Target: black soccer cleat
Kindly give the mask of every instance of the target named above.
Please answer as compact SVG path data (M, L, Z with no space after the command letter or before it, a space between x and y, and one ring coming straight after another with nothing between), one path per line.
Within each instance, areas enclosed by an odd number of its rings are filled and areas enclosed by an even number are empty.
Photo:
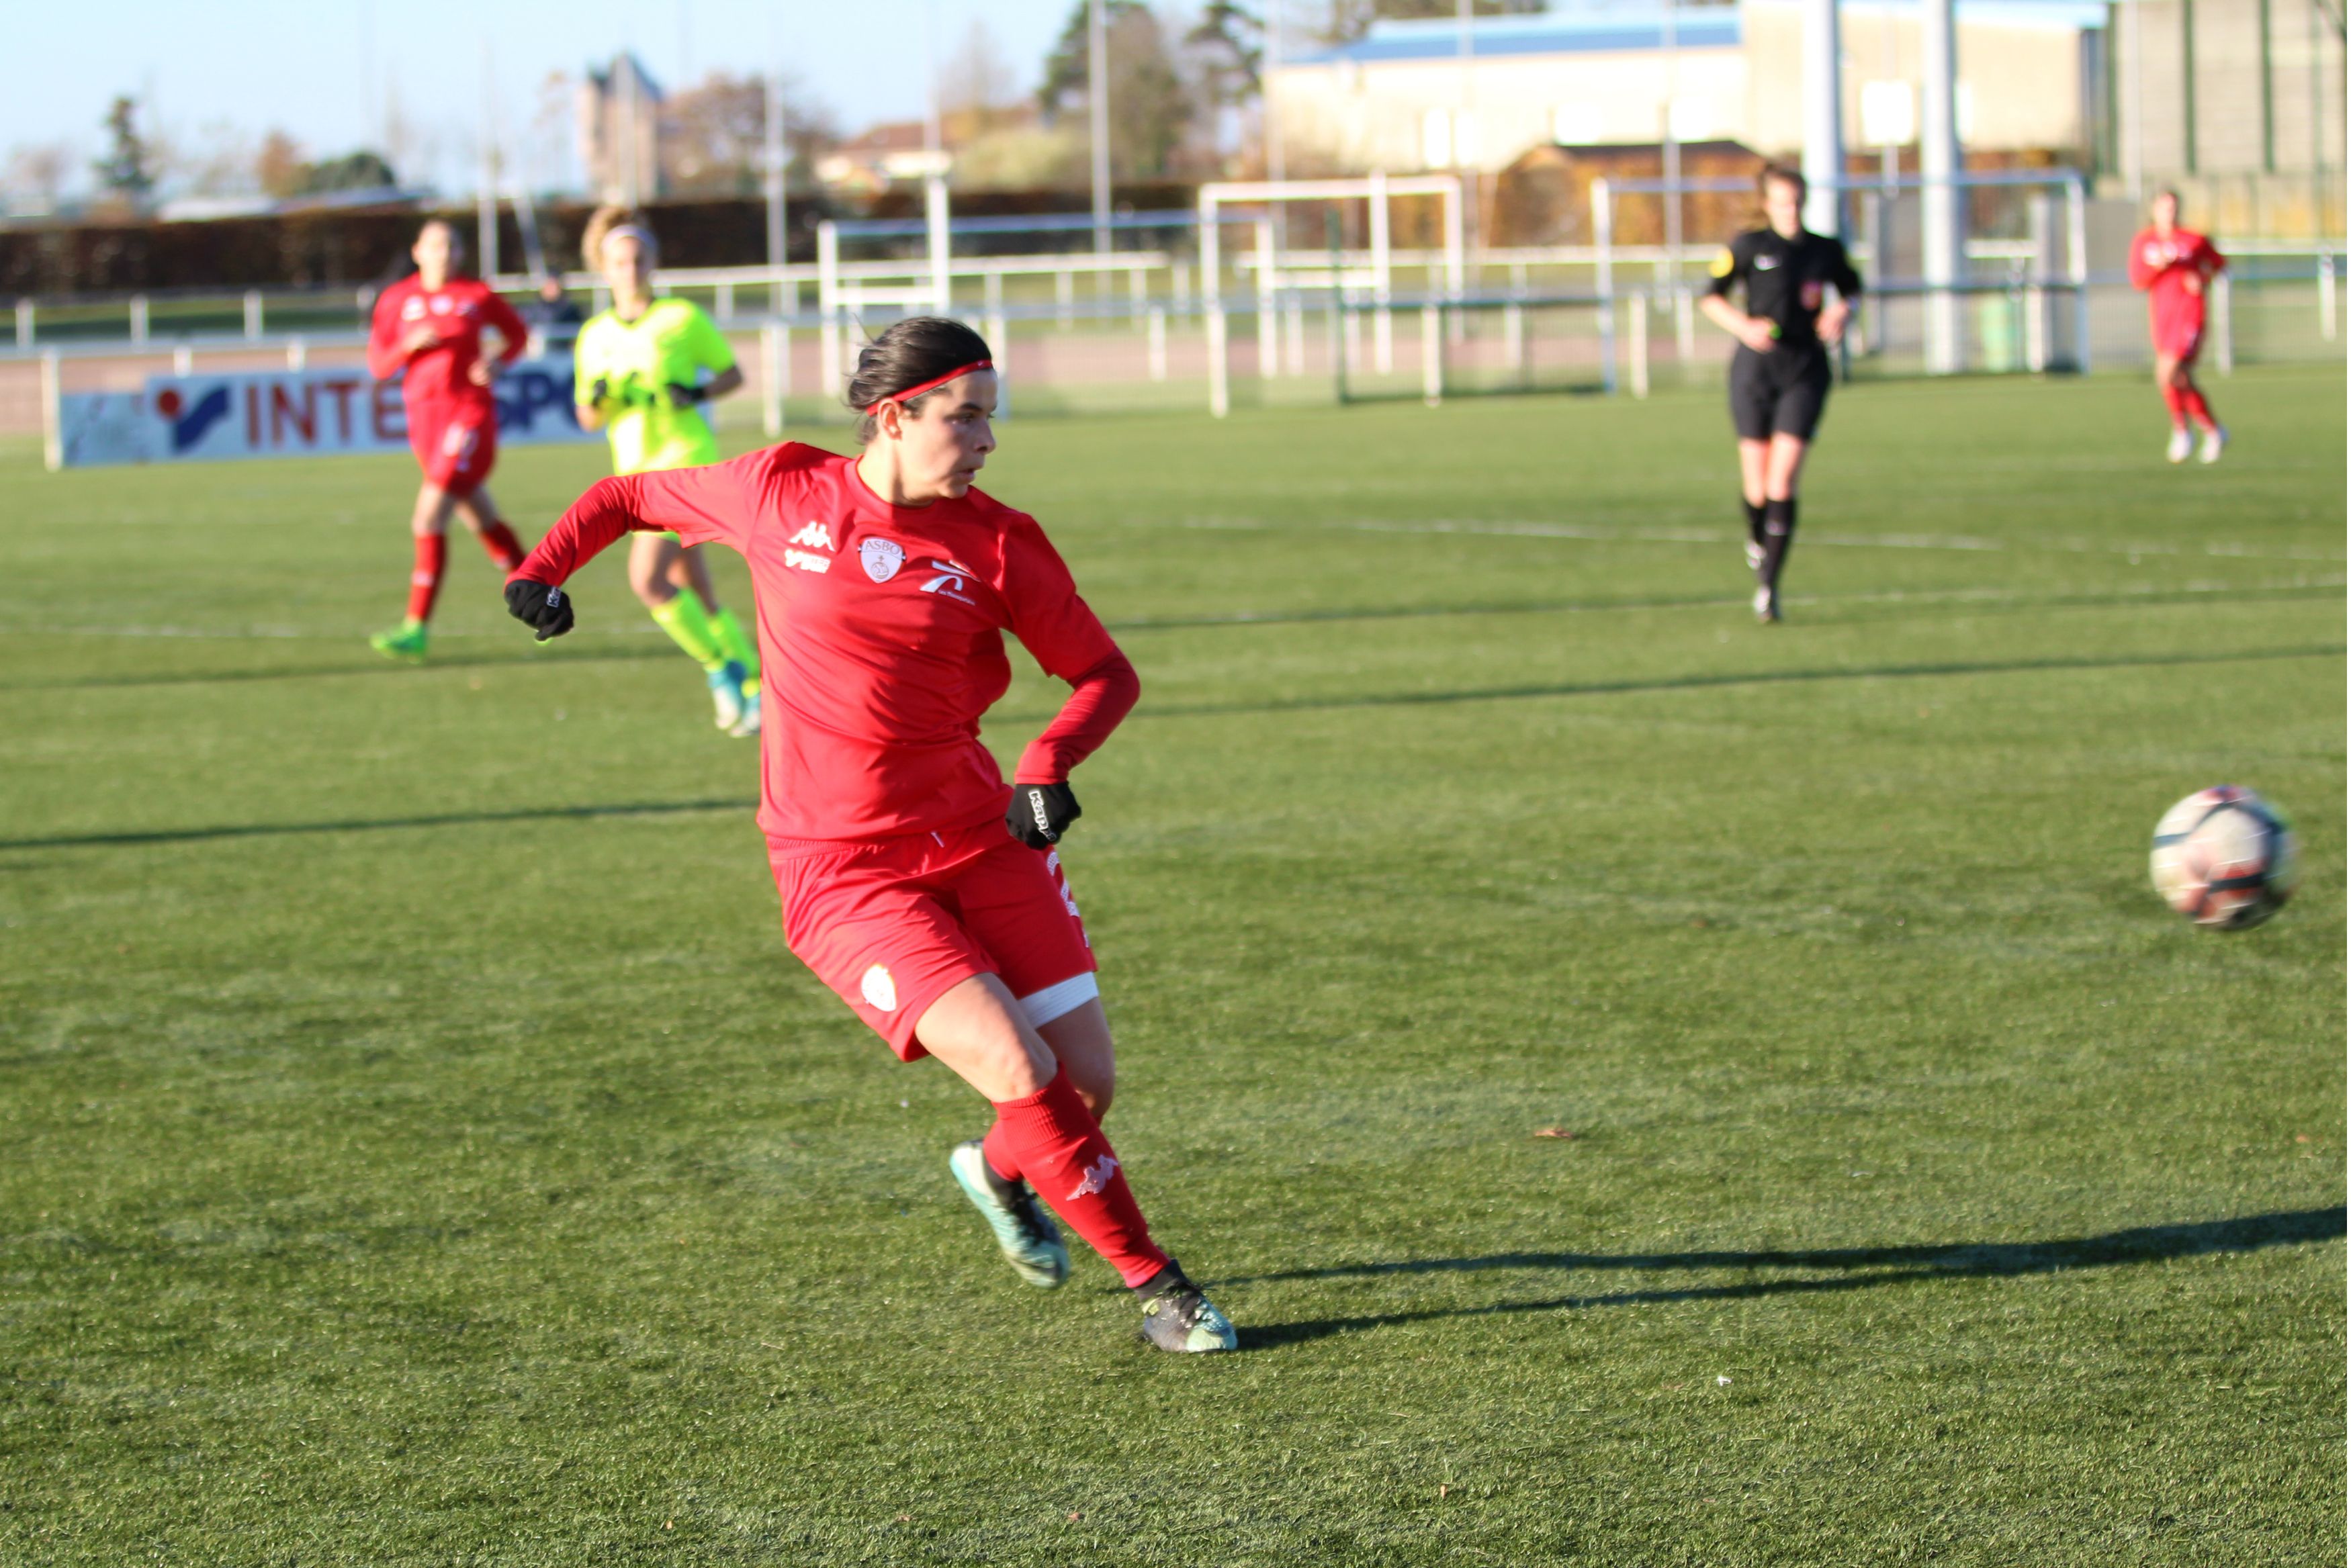
M1238 1350L1238 1334L1232 1324L1184 1273L1179 1264L1172 1258L1165 1268L1134 1291L1144 1306L1143 1337L1156 1348L1181 1355Z

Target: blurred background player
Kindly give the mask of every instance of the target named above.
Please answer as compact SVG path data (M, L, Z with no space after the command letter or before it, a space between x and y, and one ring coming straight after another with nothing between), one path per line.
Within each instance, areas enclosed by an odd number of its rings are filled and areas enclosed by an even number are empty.
M2193 369L2202 343L2210 280L2226 267L2225 260L2205 235L2177 226L2180 202L2175 192L2164 191L2155 196L2150 206L2150 224L2130 243L2129 275L2134 286L2147 293L2156 381L2172 421L2172 433L2165 454L2173 464L2185 462L2194 448L2189 428L2191 418L2202 432L2200 462L2216 462L2229 439L2194 379Z
M592 214L582 239L583 253L609 282L614 304L582 326L573 348L573 387L580 425L608 433L615 474L625 475L705 465L718 461L720 448L702 406L743 386L743 376L723 335L698 306L683 298L655 298L650 286L657 244L643 221L624 208L606 205ZM631 546L629 582L656 622L705 672L719 729L745 737L759 732L758 655L734 612L720 606L699 546L683 546L673 534L640 534Z
M934 1054L995 1106L987 1136L953 1149L948 1167L1017 1272L1032 1286L1058 1287L1069 1272L1068 1251L1040 1195L1115 1269L1142 1305L1144 1337L1165 1351L1235 1349L1234 1328L1155 1243L1099 1122L1111 1102L1115 1063L1091 949L1054 846L1081 812L1067 780L1134 705L1140 681L1036 521L971 487L990 452L998 385L987 345L967 326L943 317L897 321L861 350L848 400L862 413L857 457L788 442L712 466L602 480L565 514L507 585L508 609L546 639L570 629L574 610L560 584L624 532L671 529L741 551L755 575L762 639L779 679L762 749L761 814L790 949L905 1061ZM980 718L1008 688L1007 630L1072 693L1020 759L1009 788L980 736Z
M1714 258L1709 290L1700 304L1706 315L1740 341L1729 369L1729 399L1737 438L1748 530L1747 559L1758 580L1753 604L1757 620L1768 624L1781 619L1779 584L1796 525L1798 481L1807 451L1824 409L1832 380L1827 348L1838 342L1862 284L1839 240L1803 230L1801 214L1807 182L1792 169L1768 164L1758 180L1767 226L1740 234ZM1729 298L1734 285L1742 288L1743 310Z
M559 276L549 275L540 280L534 297L519 312L535 337L531 353L538 355L569 353L580 333L585 314L572 298Z
M528 331L517 314L479 279L454 275L464 256L463 241L449 223L434 219L424 223L411 251L418 271L383 291L374 308L368 354L369 372L380 381L400 376L410 444L424 475L412 516L414 563L406 617L400 628L373 635L371 645L389 657L420 661L427 652L427 628L446 565L448 521L453 511L461 515L503 573L512 571L525 552L484 485L496 460L496 408L490 388L498 368L522 354ZM483 358L483 328L496 329L503 342L496 365Z

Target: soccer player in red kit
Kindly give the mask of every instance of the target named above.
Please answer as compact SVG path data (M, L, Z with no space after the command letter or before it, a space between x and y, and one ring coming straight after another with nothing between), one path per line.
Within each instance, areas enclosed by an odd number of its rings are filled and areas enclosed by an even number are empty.
M1143 1303L1144 1337L1162 1349L1186 1353L1236 1348L1235 1329L1153 1239L1101 1122L1113 1094L1113 1054L1089 943L1055 846L1080 810L1068 778L1134 706L1140 682L1036 522L971 486L990 451L997 381L986 342L960 322L917 317L893 324L861 351L848 400L862 413L858 457L789 442L713 465L617 476L597 483L558 522L507 583L508 609L546 639L570 629L574 608L560 586L588 559L631 531L674 531L685 545L726 544L750 564L766 695L760 812L789 948L905 1061L934 1054L994 1105L995 1125L950 1154L949 1168L1023 1280L1049 1289L1067 1277L1068 1251L1040 1196L1115 1269ZM1006 631L1074 690L1006 783L979 737L980 719L1008 686Z
M2179 201L2175 192L2158 192L2150 205L2150 225L2131 240L2128 274L2134 286L2147 293L2157 384L2171 417L2173 431L2166 454L2174 464L2186 461L2193 448L2189 420L2202 431L2200 462L2217 462L2229 439L2194 379L2194 366L2201 347L2210 283L2227 265L2205 235L2178 226Z
M498 366L513 361L524 349L529 331L516 312L479 279L453 275L463 256L463 243L451 224L437 218L423 224L412 251L419 271L385 290L375 304L368 355L369 372L381 381L400 375L410 443L424 475L411 518L415 556L406 618L400 628L373 636L371 645L389 657L420 661L426 654L427 628L446 563L446 529L453 511L462 516L503 573L516 569L524 549L483 485L496 459L496 410L490 388ZM483 357L483 328L495 328L503 342L496 365Z

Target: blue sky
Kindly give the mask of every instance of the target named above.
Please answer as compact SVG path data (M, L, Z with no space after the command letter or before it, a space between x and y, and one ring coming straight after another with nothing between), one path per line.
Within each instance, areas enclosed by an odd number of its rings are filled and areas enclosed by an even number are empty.
M940 57L953 54L980 17L1019 88L1029 88L1071 0L474 0L466 5L404 5L386 0L229 0L225 5L156 0L92 0L92 4L11 6L9 46L17 66L0 101L0 150L67 140L81 161L98 151L107 103L122 91L152 101L164 132L179 143L204 142L209 127L233 126L251 137L280 127L315 152L335 152L378 140L369 132L386 87L419 135L409 174L456 191L470 186L483 105L486 47L507 132L532 158L528 131L544 80L633 47L664 87L720 68L741 73L778 61L847 130L920 114L925 98L924 36L935 25ZM553 156L539 137L538 161Z

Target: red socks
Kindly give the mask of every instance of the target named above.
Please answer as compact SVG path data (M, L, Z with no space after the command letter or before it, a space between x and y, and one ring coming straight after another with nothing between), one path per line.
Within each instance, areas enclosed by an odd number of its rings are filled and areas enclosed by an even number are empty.
M2185 429L2187 422L2187 411L2186 400L2189 395L2177 386L2166 385L2159 389L2175 428Z
M511 528L501 519L494 519L483 524L479 535L484 547L502 574L510 574L520 566L527 553Z
M1028 1097L994 1104L998 1118L983 1139L983 1151L991 1168L1007 1181L1026 1179L1044 1201L1119 1272L1129 1288L1144 1282L1168 1264L1168 1256L1155 1246L1111 1146L1064 1071L1059 1071L1047 1087Z
M2179 389L2179 398L2188 415L2192 418L2200 429L2210 430L2215 427L2216 421L2199 389L2190 387Z
M412 621L423 622L431 617L446 562L447 540L443 535L421 535L414 536L415 556L407 615Z

